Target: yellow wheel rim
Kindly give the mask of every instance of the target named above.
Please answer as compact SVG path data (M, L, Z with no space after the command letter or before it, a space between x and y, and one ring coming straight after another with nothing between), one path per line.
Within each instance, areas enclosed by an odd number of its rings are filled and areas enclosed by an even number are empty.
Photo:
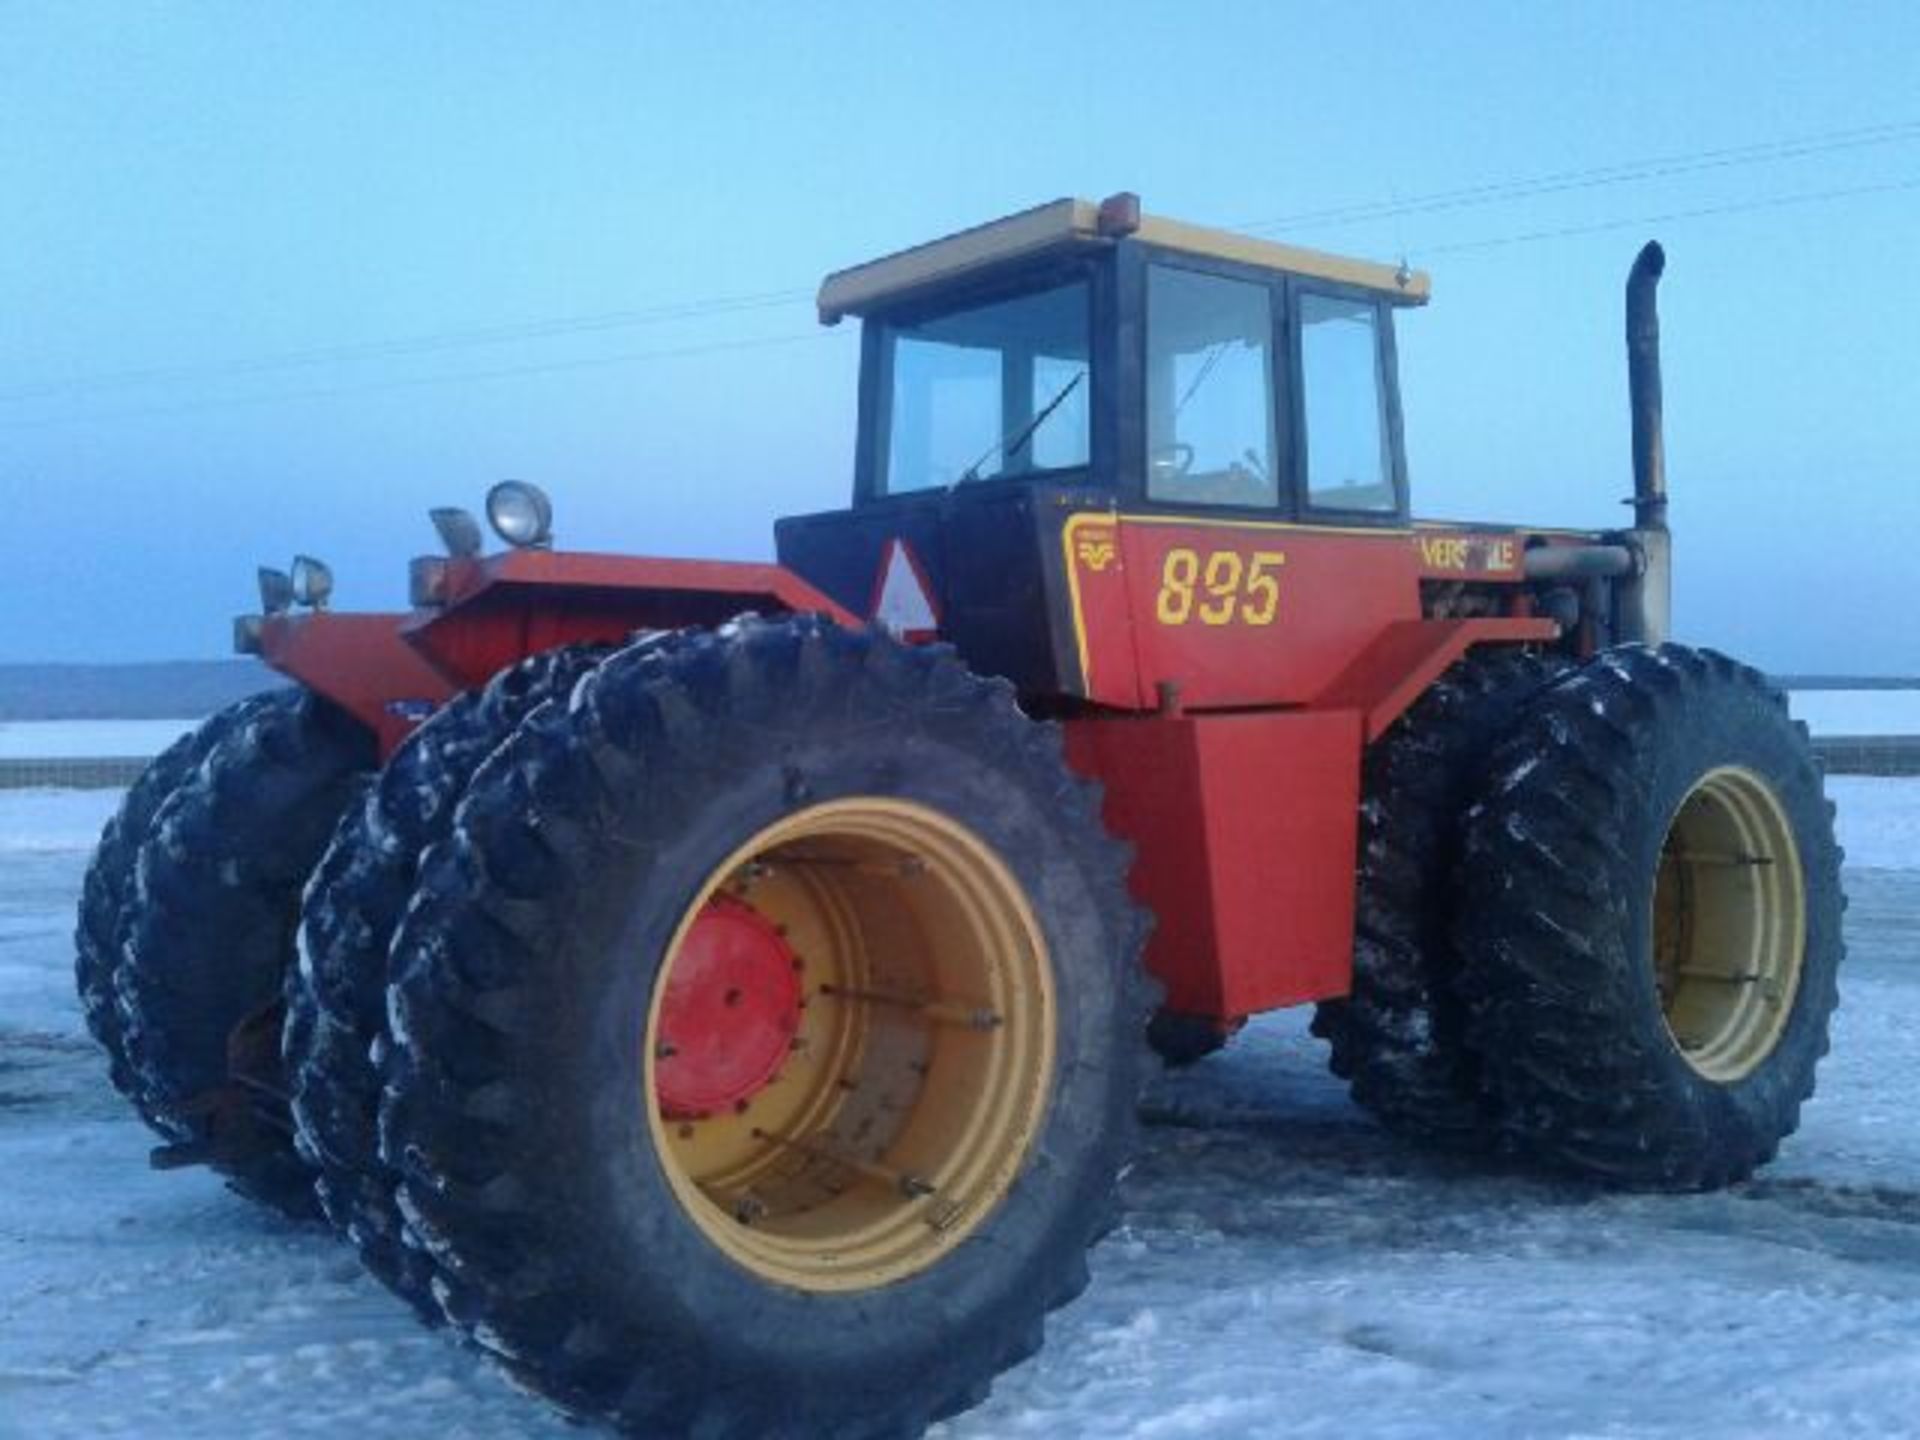
M1023 888L993 850L973 832L928 807L893 799L857 798L815 805L762 830L717 865L682 916L654 989L645 1038L645 1106L656 1149L680 1206L712 1243L757 1277L805 1291L841 1292L882 1286L926 1269L963 1242L1006 1196L1044 1119L1054 1068L1055 999L1049 950ZM695 1117L671 1112L660 1102L661 1008L690 929L716 896L752 907L790 946L802 997L789 1059L761 1089L724 1112Z
M1774 789L1752 770L1723 766L1707 773L1686 796L1670 824L1660 857L1653 907L1653 952L1657 988L1669 1032L1688 1064L1708 1079L1724 1083L1746 1078L1773 1052L1787 1023L1799 987L1804 956L1806 902L1802 866L1789 821Z

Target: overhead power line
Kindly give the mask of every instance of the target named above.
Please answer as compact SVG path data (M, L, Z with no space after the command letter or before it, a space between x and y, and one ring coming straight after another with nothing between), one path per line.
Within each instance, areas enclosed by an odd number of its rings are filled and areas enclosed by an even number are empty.
M1691 152L1463 187L1393 200L1366 202L1309 211L1242 224L1238 228L1259 233L1313 226L1328 227L1511 202L1551 194L1613 186L1724 169L1750 166L1862 148L1920 141L1920 120L1911 120L1735 147Z
M209 364L156 367L90 375L0 390L0 401L44 400L154 384L233 378L326 365L442 352L457 349L576 335L775 308L813 298L811 288L699 299L643 308L616 310L404 337L338 344Z
M1425 248L1419 252L1422 259L1436 255L1464 253L1554 239L1569 238L1618 230L1861 197L1920 190L1920 176L1898 181L1761 197L1750 200L1576 225L1523 232Z
M801 333L624 353L392 379L349 385L212 398L204 400L105 412L79 413L0 422L0 432L62 426L108 423L125 419L165 417L216 409L334 398L403 389L570 372L657 360L785 346L830 339L855 332L836 329L821 329Z

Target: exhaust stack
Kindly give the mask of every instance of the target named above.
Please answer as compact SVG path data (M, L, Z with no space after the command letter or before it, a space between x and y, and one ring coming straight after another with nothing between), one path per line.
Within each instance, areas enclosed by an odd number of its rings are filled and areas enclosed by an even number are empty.
M1626 290L1626 321L1634 483L1634 527L1626 536L1640 558L1636 573L1617 588L1615 603L1615 636L1619 641L1659 644L1668 638L1671 626L1671 538L1667 523L1667 499L1663 437L1662 396L1656 291L1665 266L1665 254L1658 242L1649 242L1640 252L1629 275Z

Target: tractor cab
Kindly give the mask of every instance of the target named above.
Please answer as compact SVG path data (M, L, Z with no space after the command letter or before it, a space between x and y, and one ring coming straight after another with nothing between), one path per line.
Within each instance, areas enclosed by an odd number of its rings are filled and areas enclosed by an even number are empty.
M1128 507L1207 507L1259 518L1390 524L1406 515L1392 331L1393 308L1425 302L1426 276L1141 215L1134 195L1102 203L1063 200L831 276L819 292L823 323L857 315L865 323L855 505L949 492L988 482L1039 481L1104 489Z
M1184 518L1215 524L1393 532L1407 527L1408 506L1393 332L1393 311L1427 300L1427 276L1144 215L1129 193L1102 202L1058 201L829 276L818 294L821 321L861 320L862 360L853 503L849 510L781 522L780 560L848 608L908 632L939 632L959 644L972 663L1007 675L1028 690L1089 694L1066 639L1035 619L1065 609L1060 533L1071 517L1101 512L1140 523Z

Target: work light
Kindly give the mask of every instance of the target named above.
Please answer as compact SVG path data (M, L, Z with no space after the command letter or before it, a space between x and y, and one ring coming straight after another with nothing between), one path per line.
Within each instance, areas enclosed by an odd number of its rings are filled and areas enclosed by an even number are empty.
M333 578L331 570L324 562L306 555L298 555L292 562L290 577L292 596L295 602L319 610L324 609L333 589Z
M503 541L517 548L538 548L550 544L552 511L549 499L538 486L523 481L507 480L494 485L486 497L486 510L490 524Z

